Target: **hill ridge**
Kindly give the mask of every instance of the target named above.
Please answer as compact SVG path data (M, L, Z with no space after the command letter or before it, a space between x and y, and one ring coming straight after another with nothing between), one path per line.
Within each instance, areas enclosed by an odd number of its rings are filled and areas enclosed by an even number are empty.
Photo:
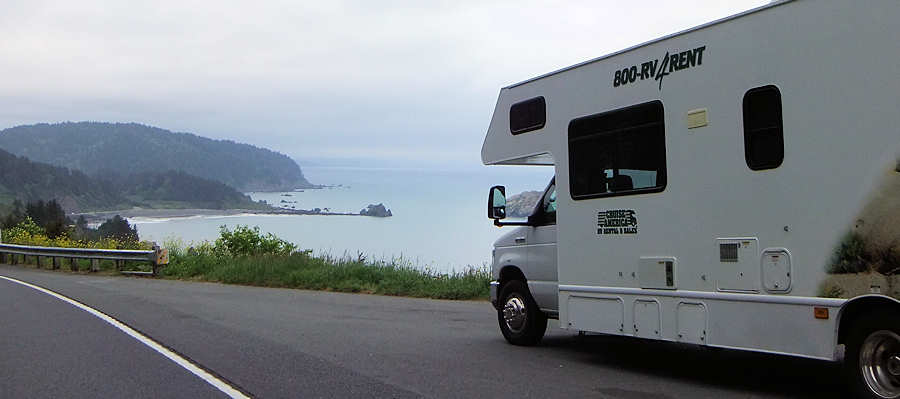
M125 175L136 173L170 170L180 171L198 177L221 182L241 191L290 191L294 189L316 187L306 180L299 165L286 155L270 149L227 139L213 139L186 132L174 132L158 127L132 122L105 122L83 121L76 122L42 123L18 126L0 130L0 148L35 161L77 170L92 176L101 176L109 171Z

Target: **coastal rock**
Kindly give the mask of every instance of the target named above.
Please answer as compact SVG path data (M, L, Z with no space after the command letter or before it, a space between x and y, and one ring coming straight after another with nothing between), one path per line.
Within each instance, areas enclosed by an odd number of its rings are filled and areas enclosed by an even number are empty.
M366 208L361 210L359 214L363 216L384 217L392 217L392 212L388 209L381 203L377 204L378 205L370 204Z
M533 213L535 205L541 199L542 191L526 191L521 193L510 196L507 200L506 208L506 212L509 217L519 218L528 217Z

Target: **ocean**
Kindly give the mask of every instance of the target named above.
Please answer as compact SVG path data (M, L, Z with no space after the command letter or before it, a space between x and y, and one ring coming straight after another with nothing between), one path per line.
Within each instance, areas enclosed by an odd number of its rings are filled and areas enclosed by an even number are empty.
M460 271L472 267L487 267L490 261L492 243L505 231L493 226L487 215L486 207L488 190L493 185L507 185L507 195L529 190L543 190L553 174L552 167L530 167L497 166L470 170L337 167L303 167L304 173L309 181L329 188L281 193L247 193L255 200L265 200L271 204L305 209L326 208L332 212L358 212L369 204L383 203L395 215L387 218L352 216L286 215L255 215L203 216L183 218L134 218L130 220L137 228L141 239L161 242L175 237L187 243L216 239L222 225L232 228L238 225L258 226L262 232L270 232L316 254L356 257L362 255L369 259L383 260L402 259L419 268L442 272Z

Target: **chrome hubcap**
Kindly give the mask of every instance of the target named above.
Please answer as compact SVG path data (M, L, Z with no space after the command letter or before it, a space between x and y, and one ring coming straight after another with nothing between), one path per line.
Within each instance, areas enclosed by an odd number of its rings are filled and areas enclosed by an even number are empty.
M863 343L860 350L860 366L863 377L870 390L880 397L885 398L900 398L900 336L891 331L882 330L870 334Z
M526 322L526 309L524 301L519 296L512 296L507 299L503 309L503 315L504 321L507 327L511 332L518 333L523 330Z
M889 358L887 367L889 372L892 376L900 376L900 356L894 355Z

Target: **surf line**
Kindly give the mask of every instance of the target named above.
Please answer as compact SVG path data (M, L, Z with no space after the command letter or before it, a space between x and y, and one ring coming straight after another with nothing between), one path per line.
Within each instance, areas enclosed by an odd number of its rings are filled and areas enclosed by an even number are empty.
M0 275L0 278L35 290L56 298L72 305L104 321L169 359L178 365L187 370L230 397L237 399L249 399L251 398L239 390L190 361L134 329L106 314L89 306L58 293L30 283L6 276Z

